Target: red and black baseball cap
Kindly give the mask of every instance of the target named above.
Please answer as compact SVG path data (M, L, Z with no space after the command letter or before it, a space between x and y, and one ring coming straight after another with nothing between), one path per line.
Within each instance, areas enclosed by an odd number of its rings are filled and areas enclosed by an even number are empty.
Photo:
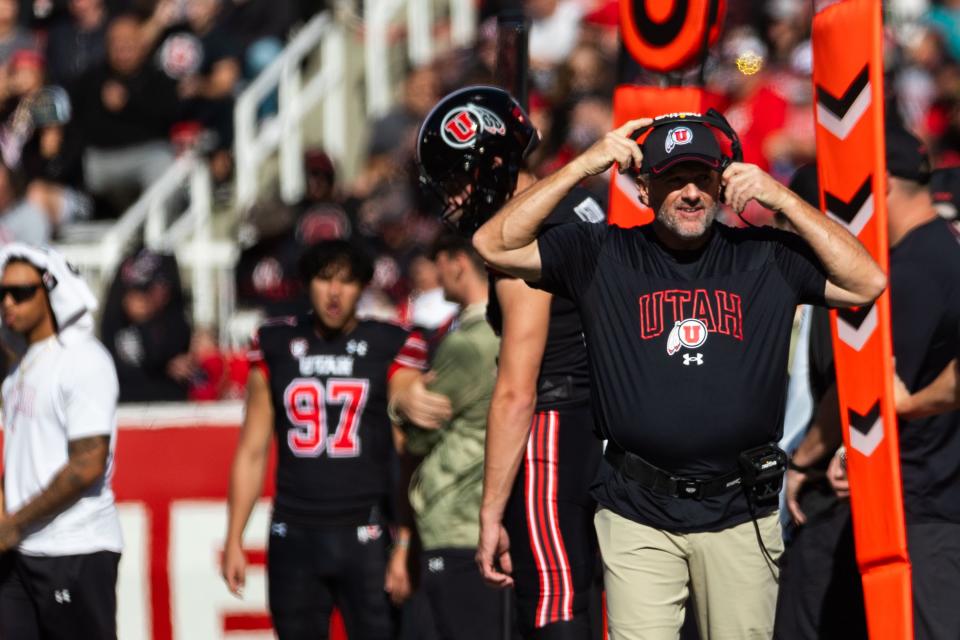
M677 164L690 161L699 162L719 171L722 167L723 155L718 141L709 126L696 122L672 123L656 127L651 131L642 144L643 158L641 173L659 174Z

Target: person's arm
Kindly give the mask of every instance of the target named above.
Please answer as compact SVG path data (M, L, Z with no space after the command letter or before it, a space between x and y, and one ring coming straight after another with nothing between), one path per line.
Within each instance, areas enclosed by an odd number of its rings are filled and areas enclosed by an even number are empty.
M153 12L149 19L142 23L140 30L140 45L145 50L150 50L154 48L162 35L167 29L177 21L178 10L176 0L160 0L156 4Z
M452 410L449 398L441 394L430 391L427 386L434 378L433 374L410 368L402 368L393 373L388 384L389 411L392 419L399 423L409 422L426 429L438 429L452 416Z
M420 456L415 456L406 450L405 443L406 439L401 429L394 426L393 431L399 462L399 476L395 493L395 513L396 517L395 536L388 560L385 575L384 588L393 603L398 606L410 596L412 589L410 570L410 548L415 526L415 517L413 509L410 504L408 491L412 476L422 460Z
M13 514L0 518L0 551L7 551L16 547L19 543L25 530L29 526L58 515L70 506L104 476L110 451L110 435L97 435L68 441L68 460L45 489Z
M960 409L960 386L958 382L957 370L960 363L954 358L944 369L933 382L915 393L911 394L902 380L894 373L894 390L896 409L899 416L905 419L916 419L948 412Z
M887 283L886 276L861 243L842 226L821 213L757 166L743 163L733 163L723 173L725 202L738 212L742 212L750 200L755 200L765 207L784 216L790 223L796 232L810 247L824 268L827 278L823 297L829 305L840 307L862 305L872 302L882 293Z
M806 517L799 505L798 496L800 488L811 476L809 466L814 464L836 449L842 442L840 415L836 384L831 384L817 405L813 419L804 438L793 455L786 476L786 503L791 516L798 525L806 524Z
M502 209L482 226L473 236L474 247L486 262L498 270L528 281L540 281L541 267L537 236L543 222L566 195L585 178L603 173L616 162L621 172L639 168L642 160L641 147L628 137L632 132L650 123L650 119L632 120L610 132L563 168L510 199Z
M214 64L209 75L200 80L198 94L202 99L216 100L231 97L240 77L240 65L236 58L229 57L222 59Z
M503 311L503 324L497 376L488 416L484 465L483 495L480 514L480 535L476 559L483 577L491 586L508 587L513 583L506 533L502 525L503 513L519 468L527 442L537 397L537 379L547 339L552 295L532 289L520 280L501 278L496 281L496 293ZM494 564L499 560L500 570Z
M399 606L409 598L412 592L412 585L408 566L409 558L409 551L412 535L412 528L404 526L397 526L394 532L395 536L388 560L384 583L384 590L388 595L395 606Z
M243 532L255 504L261 494L273 430L274 417L270 389L265 374L256 367L252 367L248 378L244 417L239 440L232 465L228 494L228 526L222 562L222 575L231 593L240 597L245 583L246 560L242 547Z

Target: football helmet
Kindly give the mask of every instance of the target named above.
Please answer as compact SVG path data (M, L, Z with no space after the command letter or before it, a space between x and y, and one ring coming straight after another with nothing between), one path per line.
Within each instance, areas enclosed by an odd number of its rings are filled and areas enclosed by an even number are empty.
M417 142L416 157L421 184L443 203L442 220L464 235L470 236L505 203L515 190L518 176L526 158L539 143L540 137L523 108L508 92L493 86L470 86L447 95L431 110L422 125Z

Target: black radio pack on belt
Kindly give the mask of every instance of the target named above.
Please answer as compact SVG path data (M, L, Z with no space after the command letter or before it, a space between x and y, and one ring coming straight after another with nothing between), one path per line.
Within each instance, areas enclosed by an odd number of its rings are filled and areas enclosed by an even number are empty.
M777 505L788 460L786 453L775 444L769 444L747 450L739 454L738 462L742 476L742 485L750 501L757 506Z
M787 464L787 455L773 443L744 451L739 456L738 469L718 477L703 479L677 476L655 466L635 454L628 452L609 441L604 455L611 465L627 478L654 492L679 498L698 500L731 492L743 488L752 506L766 506L776 504Z

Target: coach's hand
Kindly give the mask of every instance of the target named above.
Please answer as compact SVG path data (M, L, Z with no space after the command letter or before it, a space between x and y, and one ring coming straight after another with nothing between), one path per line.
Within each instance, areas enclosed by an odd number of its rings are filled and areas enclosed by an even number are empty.
M486 522L481 518L480 534L477 553L475 559L484 580L488 585L499 588L513 587L514 581L510 574L512 573L512 562L509 552L510 543L508 535L501 522Z
M246 563L246 557L241 547L235 544L228 544L224 551L221 568L222 574L230 592L238 598L242 598L245 584Z
M652 118L642 118L629 121L620 127L609 132L580 155L573 162L584 177L601 174L617 162L620 173L624 173L631 169L639 170L643 157L640 146L629 137L636 130L652 123Z
M16 548L22 540L22 532L20 528L10 516L0 516L0 552L10 551Z
M774 211L781 211L792 194L788 189L756 165L736 162L728 166L722 176L725 203L737 212L742 213L750 200L755 200L763 206Z
M830 462L827 473L828 480L839 498L845 498L849 497L850 493L849 481L847 477L845 453L840 448Z
M808 473L791 468L786 471L786 485L785 498L786 504L793 520L799 526L806 523L806 517L799 505L798 499L799 491L808 478Z

